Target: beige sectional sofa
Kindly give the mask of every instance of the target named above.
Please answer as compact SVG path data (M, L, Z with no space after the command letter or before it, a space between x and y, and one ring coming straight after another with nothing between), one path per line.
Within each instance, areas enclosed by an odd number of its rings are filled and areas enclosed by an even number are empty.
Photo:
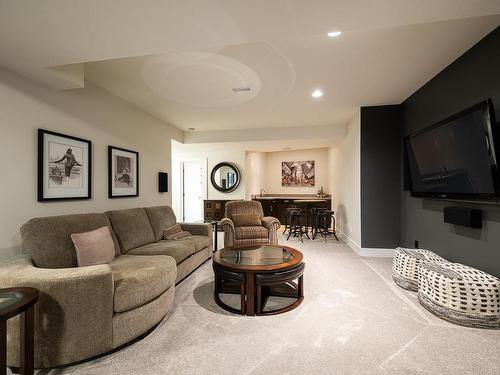
M35 307L35 367L40 368L54 367L79 361L107 352L124 344L146 332L160 321L172 306L176 284L212 256L212 228L210 224L181 224L182 228L190 232L191 236L177 240L162 240L162 231L177 222L171 207L162 206L111 211L104 213L80 214L39 218L32 219L21 227L24 256L3 264L0 268L0 288L26 286L35 287L41 292L39 301ZM109 226L115 243L115 259L109 264L81 267L77 267L76 253L70 235L93 230L103 226ZM8 320L8 365L18 367L18 356L19 318Z

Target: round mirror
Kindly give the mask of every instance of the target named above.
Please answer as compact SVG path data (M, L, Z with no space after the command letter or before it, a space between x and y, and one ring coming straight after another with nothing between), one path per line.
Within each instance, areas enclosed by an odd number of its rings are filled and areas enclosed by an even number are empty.
M228 162L223 162L218 164L212 169L211 176L211 183L218 191L227 193L235 190L238 186L240 182L240 172L236 165Z

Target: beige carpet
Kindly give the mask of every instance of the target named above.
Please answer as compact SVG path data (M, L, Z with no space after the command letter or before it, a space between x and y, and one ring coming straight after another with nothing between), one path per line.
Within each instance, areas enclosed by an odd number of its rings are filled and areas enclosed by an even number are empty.
M288 244L302 250L306 262L305 281L305 301L300 307L288 313L271 317L243 317L229 314L217 307L211 297L213 282L211 264L207 262L177 288L174 308L171 314L147 337L117 352L89 362L64 369L39 371L39 374L67 374L90 375L131 374L138 375L161 374L412 374L500 374L500 331L464 328L443 321L424 310L418 303L414 293L404 291L393 284L390 276L391 260L386 258L361 258L344 244L330 240L324 245L320 240L306 241L290 240Z

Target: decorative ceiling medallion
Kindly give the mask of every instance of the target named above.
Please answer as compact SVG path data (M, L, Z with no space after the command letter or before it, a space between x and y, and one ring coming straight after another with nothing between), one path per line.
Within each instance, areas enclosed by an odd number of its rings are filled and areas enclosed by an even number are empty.
M250 67L235 59L212 53L196 51L194 52L185 52L173 53L156 56L150 59L143 65L142 74L145 82L152 91L171 101L190 106L209 108L236 106L251 100L259 93L261 86L261 81L259 77ZM246 95L234 95L243 91Z

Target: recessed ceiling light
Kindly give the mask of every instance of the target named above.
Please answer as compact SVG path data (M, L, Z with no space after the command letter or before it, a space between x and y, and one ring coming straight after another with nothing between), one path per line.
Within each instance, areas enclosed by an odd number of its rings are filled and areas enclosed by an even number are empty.
M319 97L323 96L323 92L321 90L317 89L313 91L311 95L315 98L319 98Z
M187 129L191 131L197 130L195 128L191 127Z
M326 34L330 37L336 37L342 34L342 32L340 31L331 31L333 32L329 32Z

